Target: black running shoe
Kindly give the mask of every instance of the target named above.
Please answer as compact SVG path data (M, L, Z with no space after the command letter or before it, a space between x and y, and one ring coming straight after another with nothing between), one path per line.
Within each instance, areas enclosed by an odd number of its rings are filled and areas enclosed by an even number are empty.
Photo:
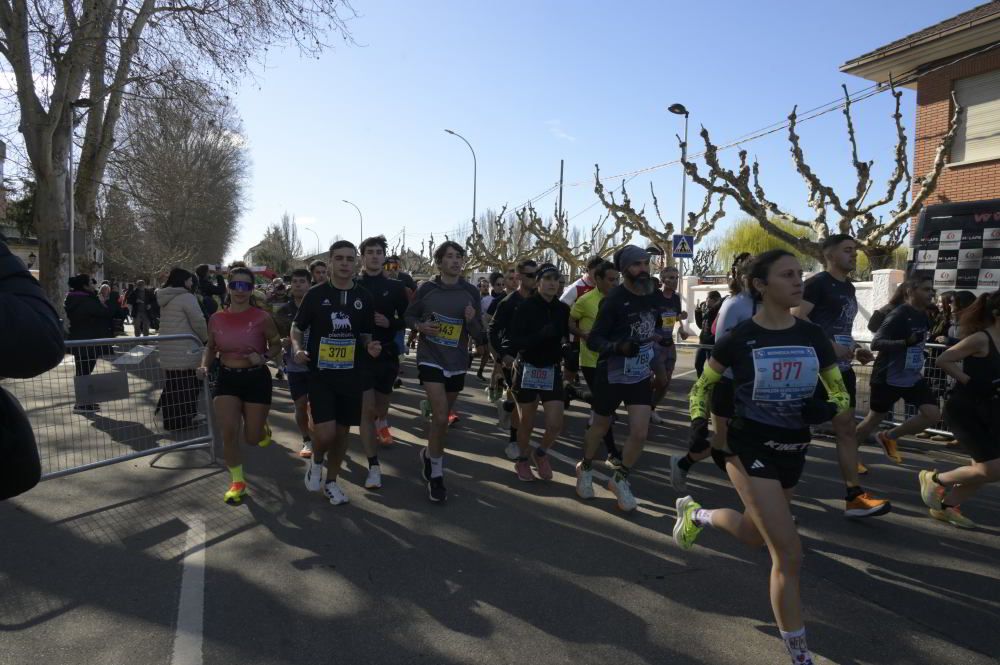
M429 499L433 502L439 503L447 500L447 491L443 481L443 477L434 477L436 478L431 478L427 484L429 496Z
M429 459L426 454L426 448L420 448L419 455L422 465L422 478L429 483L431 475L431 464Z

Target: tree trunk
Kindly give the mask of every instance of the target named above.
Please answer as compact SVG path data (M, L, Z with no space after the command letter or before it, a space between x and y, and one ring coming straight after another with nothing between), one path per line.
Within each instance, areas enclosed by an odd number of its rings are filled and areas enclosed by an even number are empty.
M67 209L66 190L67 173L64 168L46 177L38 176L35 203L35 214L34 221L39 244L39 256L38 260L40 281L47 297L60 314L64 316L62 307L70 276L68 259L69 245L67 230Z
M867 247L863 250L868 258L871 271L882 269L891 268L893 259L893 248L882 246L876 246L872 247Z

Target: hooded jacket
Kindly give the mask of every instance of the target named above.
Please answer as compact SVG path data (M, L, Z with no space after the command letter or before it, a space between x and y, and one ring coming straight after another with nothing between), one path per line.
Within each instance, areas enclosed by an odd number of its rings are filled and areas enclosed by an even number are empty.
M508 330L509 342L506 350L511 356L519 353L521 360L537 367L558 365L563 358L562 344L569 334L568 320L570 309L568 305L556 298L548 302L536 292L520 304L514 312L512 322Z
M480 296L477 288L460 278L455 285L443 284L438 276L418 287L413 301L406 310L405 318L408 327L413 328L419 323L437 321L451 326L455 337L430 338L421 334L417 355L417 364L440 368L448 376L465 373L469 365L468 342L470 338L478 342L483 341L483 331ZM475 315L471 321L466 321L464 311L469 304L475 309Z
M156 290L156 299L160 306L160 320L159 335L194 334L201 340L202 344L197 344L192 340L163 341L160 345L160 366L168 370L177 370L196 369L200 364L202 347L208 336L207 324L196 296L183 287L164 287Z
M66 339L75 340L99 339L113 337L112 318L112 312L107 306L101 303L96 293L81 291L70 291L66 297L64 306L69 323L69 334Z
M27 378L38 375L59 364L65 355L62 326L57 314L41 287L18 257L12 254L6 244L0 239L0 320L3 324L0 328L0 348L17 351L3 354L0 364L0 377Z

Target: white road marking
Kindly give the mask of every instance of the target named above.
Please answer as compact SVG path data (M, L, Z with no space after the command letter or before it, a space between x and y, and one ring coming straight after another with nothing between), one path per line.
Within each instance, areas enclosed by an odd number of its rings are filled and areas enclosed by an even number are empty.
M171 665L202 665L203 661L204 588L205 582L205 524L200 518L192 518L189 522L185 545L181 586L172 656L170 661Z

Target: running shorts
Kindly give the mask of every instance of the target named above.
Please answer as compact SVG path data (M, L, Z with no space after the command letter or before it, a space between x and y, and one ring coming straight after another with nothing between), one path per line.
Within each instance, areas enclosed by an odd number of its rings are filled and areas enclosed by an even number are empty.
M361 420L362 403L364 391L356 387L347 388L336 385L334 381L324 376L320 373L312 373L309 378L308 387L309 402L313 423L320 424L333 421L342 426L358 426Z
M439 383L444 384L446 393L458 393L463 390L465 382L465 372L454 376L445 376L442 370L439 368L421 364L418 368L418 377L421 384L432 383Z
M957 438L960 444L977 463L986 463L1000 458L1000 401L988 399L976 400L956 392L946 403L944 413L945 421L953 435Z
M871 384L870 410L876 413L889 413L899 399L903 399L905 403L917 408L923 405L938 405L938 399L933 393L925 380L920 378L913 386L907 387L892 386L887 384Z
M725 418L733 418L735 414L734 389L733 380L724 376L719 382L715 384L712 390L710 409L712 415Z
M298 401L300 398L308 396L308 386L309 372L295 371L286 371L286 375L288 382L290 395L294 401Z
M856 374L853 369L848 369L840 368L842 378L850 398L850 406L852 410L856 408L857 404ZM818 382L814 396L818 399L825 401L828 399L828 394L822 382Z
M605 367L599 367L595 373L594 383L591 387L592 395L592 409L598 415L605 417L611 417L622 403L628 406L636 405L651 406L652 400L651 378L648 377L635 384L612 384L608 382L607 371Z
M556 365L555 376L553 382L553 390L543 390L526 388L522 388L521 384L523 376L522 371L523 367L519 361L515 366L512 389L517 403L531 404L539 400L543 403L554 401L559 401L561 402L565 400L565 393L561 373Z
M394 386L399 370L399 362L397 356L384 354L380 358L373 360L369 365L368 370L371 375L370 381L375 391L384 395L391 395L393 391Z
M272 401L272 379L269 369L265 366L260 366L248 368L231 368L221 365L216 384L214 397L231 396L239 398L243 403L261 404L270 405Z

